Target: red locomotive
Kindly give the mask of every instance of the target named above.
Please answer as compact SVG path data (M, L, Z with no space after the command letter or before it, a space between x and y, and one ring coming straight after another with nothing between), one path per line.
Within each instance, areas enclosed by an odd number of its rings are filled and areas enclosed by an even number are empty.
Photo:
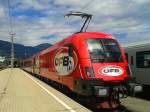
M83 13L72 13L67 15L68 16L73 15L77 16L81 16L86 19L81 31L67 38L47 49L40 52L28 59L24 60L24 69L28 71L46 78L56 82L63 86L61 87L67 87L71 91L85 98L91 99L92 104L95 104L96 108L103 107L101 108L115 107L119 105L119 97L125 97L131 93L140 92L142 91L142 86L136 83L135 79L133 78L129 67L123 50L113 36L109 34L94 32L83 32L83 29L87 27L86 23L90 23L91 15Z

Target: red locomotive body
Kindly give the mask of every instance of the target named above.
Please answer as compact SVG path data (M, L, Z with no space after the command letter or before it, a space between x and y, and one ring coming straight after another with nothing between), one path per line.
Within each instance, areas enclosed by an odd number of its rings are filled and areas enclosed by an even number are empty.
M27 61L28 60L24 61L24 69L28 64L28 68L30 64L30 71L30 72L34 73L51 80L56 82L68 88L73 92L79 94L77 95L85 96L89 98L94 96L96 100L101 98L110 104L110 103L117 102L116 104L119 104L119 100L120 94L124 97L132 92L138 92L142 90L142 88L139 84L135 83L135 81L130 72L128 64L126 60L124 52L114 37L108 34L95 32L82 32L73 35L65 39L51 47L46 49L35 55ZM95 101L100 103L101 101ZM29 69L25 70L29 71Z
M107 97L111 95L117 91L117 96L121 93L124 95L128 90L129 87L131 91L139 91L140 86L135 83L131 82L132 77L125 57L123 49L119 46L118 42L110 35L102 33L92 32L81 33L75 34L65 39L51 47L47 49L40 52L29 59L24 61L24 66L26 70L32 72L41 76L57 82L67 87L72 91L81 95L86 96ZM30 70L29 68L30 65ZM111 96L114 97L116 96Z

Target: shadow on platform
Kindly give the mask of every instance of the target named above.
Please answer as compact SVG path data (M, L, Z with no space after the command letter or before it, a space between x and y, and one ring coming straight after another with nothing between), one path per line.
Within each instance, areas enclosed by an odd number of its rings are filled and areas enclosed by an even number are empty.
M143 88L143 92L136 95L135 97L149 101L150 101L150 86L146 85L144 85Z

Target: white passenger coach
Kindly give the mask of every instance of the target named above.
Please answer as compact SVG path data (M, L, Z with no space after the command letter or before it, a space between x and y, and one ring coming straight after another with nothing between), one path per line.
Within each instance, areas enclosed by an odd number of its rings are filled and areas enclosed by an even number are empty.
M125 53L126 51L126 56L132 72L132 75L136 77L137 82L138 82L144 85L150 85L150 42L140 42L136 43L129 44L124 45Z

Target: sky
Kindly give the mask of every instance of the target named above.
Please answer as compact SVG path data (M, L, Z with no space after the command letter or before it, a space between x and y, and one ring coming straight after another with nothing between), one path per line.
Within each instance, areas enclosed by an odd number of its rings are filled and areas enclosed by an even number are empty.
M83 22L83 18L72 18L67 18L63 16L71 11L79 11L93 15L92 20L87 30L88 31L92 31L103 32L111 34L116 37L119 42L123 44L127 44L135 42L146 41L150 41L150 0L10 0L10 15L8 8L8 0L0 0L0 40L10 41L10 32L15 33L14 38L14 42L22 44L28 46L35 46L42 43L49 43L53 44L80 30L80 28ZM12 21L12 31L10 25L10 21L9 14Z

